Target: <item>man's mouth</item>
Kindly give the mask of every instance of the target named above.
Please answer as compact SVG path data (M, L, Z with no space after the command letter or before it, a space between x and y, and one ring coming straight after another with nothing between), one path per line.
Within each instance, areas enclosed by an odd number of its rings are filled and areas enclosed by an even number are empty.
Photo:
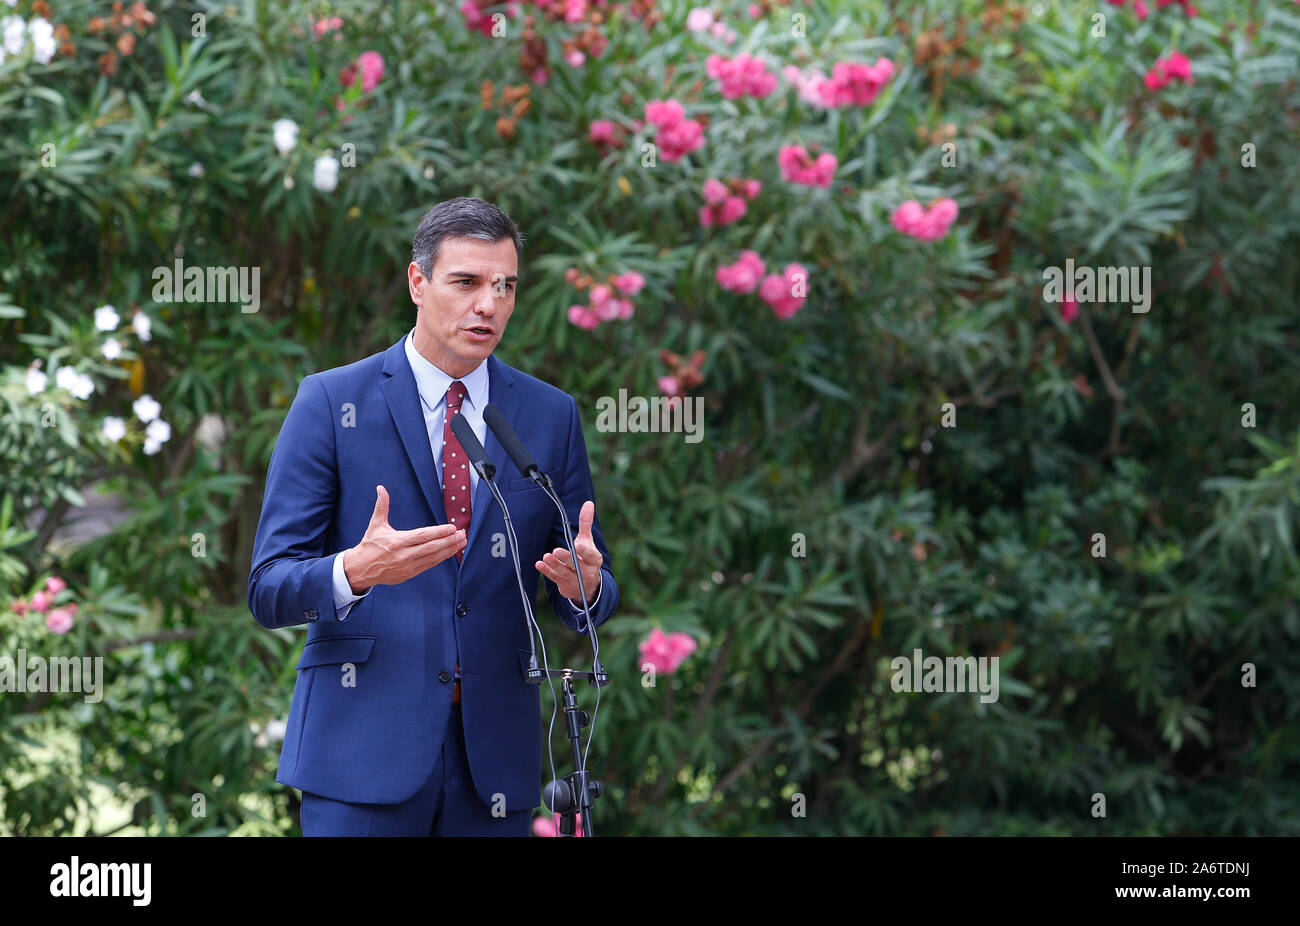
M473 326L465 329L472 337L479 339L486 339L494 336L494 330L488 326Z

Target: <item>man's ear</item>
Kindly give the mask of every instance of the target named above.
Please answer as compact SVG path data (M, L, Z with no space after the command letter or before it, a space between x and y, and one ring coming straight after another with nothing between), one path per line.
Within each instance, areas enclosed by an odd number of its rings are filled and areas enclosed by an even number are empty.
M423 288L429 283L416 261L411 261L408 265L408 289L412 302L419 307L422 303L422 296Z

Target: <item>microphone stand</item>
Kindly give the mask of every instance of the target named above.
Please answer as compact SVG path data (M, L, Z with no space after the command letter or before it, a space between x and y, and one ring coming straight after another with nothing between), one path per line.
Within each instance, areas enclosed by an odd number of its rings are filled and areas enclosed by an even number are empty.
M566 548L572 560L578 583L586 632L593 646L593 671L585 672L568 668L557 670L536 670L534 661L529 673L530 683L535 673L539 684L543 676L559 677L562 682L566 728L574 758L575 772L561 779L552 779L544 790L544 804L561 817L559 831L561 835L574 835L576 826L575 816L582 811L588 811L582 818L584 834L593 836L589 813L593 799L602 795L602 784L590 778L586 765L586 754L580 745L580 729L590 723L594 734L594 717L598 714L601 688L609 683L609 677L599 660L599 647L568 514L548 475L544 473L527 452L498 408L490 404L484 410L485 420L521 473L527 476L546 493L559 511ZM596 689L596 705L591 716L577 708L573 679L583 677ZM587 745L589 751L592 736L589 732Z
M530 469L529 476L536 485L542 489L555 505L560 515L566 548L571 556L578 582L586 630L593 647L593 671L589 672L566 669L549 671L561 678L567 734L570 740L576 771L565 778L551 781L544 790L544 805L560 815L560 835L573 836L575 831L575 814L583 812L583 828L586 835L594 835L590 825L590 811L593 800L603 794L601 783L591 778L586 766L586 754L580 750L579 729L592 721L586 711L578 710L573 685L574 677L585 678L597 691L596 713L599 708L600 688L609 684L609 677L599 659L599 645L592 620L579 560L574 544L570 520L549 476L538 467Z

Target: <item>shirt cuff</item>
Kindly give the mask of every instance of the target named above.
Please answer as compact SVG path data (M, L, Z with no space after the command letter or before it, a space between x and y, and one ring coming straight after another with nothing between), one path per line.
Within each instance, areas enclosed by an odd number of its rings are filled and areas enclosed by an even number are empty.
M601 592L603 589L603 579L602 577L600 588L598 588L596 598L590 602L588 609L595 609L599 600ZM583 614L583 608L571 599L566 598L566 601L569 603L575 614Z
M354 603L369 594L369 588L361 595L354 594L346 577L343 564L343 551L335 555L333 566L333 588L334 602L336 606L336 620L343 620Z

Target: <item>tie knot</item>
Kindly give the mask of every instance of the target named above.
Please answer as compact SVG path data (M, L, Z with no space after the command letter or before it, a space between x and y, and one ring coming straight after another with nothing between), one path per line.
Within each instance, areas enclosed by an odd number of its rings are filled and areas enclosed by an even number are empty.
M467 389L461 381L457 380L452 383L447 392L447 402L448 410L454 412L459 410L463 401L467 396Z

